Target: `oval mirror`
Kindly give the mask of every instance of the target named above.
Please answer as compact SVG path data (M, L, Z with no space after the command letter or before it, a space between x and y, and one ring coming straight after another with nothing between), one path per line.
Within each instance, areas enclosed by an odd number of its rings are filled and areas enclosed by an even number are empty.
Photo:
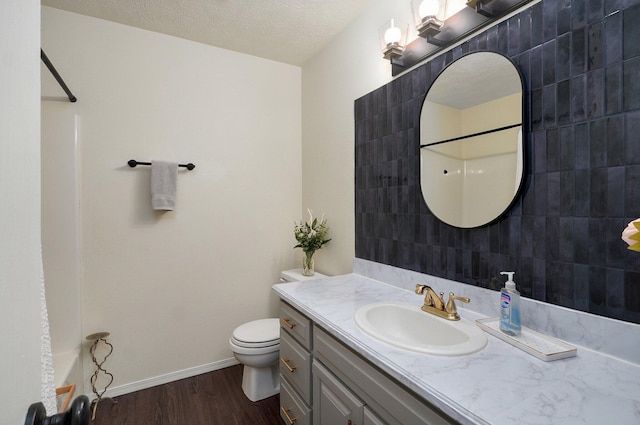
M523 83L519 70L510 59L500 54L491 52L477 52L459 58L443 70L430 87L422 107L420 122L421 164L421 188L427 206L436 217L447 224L462 228L469 228L482 226L495 220L508 210L519 191L524 173L523 125L524 121L523 94Z

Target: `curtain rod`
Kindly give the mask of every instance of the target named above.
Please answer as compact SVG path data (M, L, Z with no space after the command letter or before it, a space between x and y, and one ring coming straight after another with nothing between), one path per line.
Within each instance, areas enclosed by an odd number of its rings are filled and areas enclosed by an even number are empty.
M54 66L48 58L43 50L41 48L41 59L47 67L51 73L68 96L70 102L76 102L77 98L72 94L70 90L67 86L62 78L59 74Z

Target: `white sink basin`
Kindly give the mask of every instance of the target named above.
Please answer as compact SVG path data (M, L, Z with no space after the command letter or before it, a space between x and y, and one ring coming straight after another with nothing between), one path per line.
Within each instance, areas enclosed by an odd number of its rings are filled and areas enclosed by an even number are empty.
M408 350L435 355L448 356L468 355L484 348L487 343L486 333L474 324L464 319L457 321L450 321L421 310L420 305L397 302L383 302L364 306L358 309L355 314L355 320L358 326L366 333L374 338L394 346Z

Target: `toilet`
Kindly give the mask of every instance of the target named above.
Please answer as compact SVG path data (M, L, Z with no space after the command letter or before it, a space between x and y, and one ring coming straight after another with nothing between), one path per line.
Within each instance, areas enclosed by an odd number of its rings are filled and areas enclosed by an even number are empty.
M252 401L257 401L278 394L280 388L278 363L279 357L280 340L279 331L279 318L267 318L244 323L234 330L229 340L230 347L237 361L244 365L242 383L243 392Z
M234 356L238 362L244 365L242 383L242 389L248 399L255 402L278 394L280 390L279 361L280 337L280 327L278 318L269 318L251 321L238 326L233 332L229 340L229 344ZM321 278L327 276L317 273L312 277L302 276L301 269L295 269L282 272L280 281L285 282Z

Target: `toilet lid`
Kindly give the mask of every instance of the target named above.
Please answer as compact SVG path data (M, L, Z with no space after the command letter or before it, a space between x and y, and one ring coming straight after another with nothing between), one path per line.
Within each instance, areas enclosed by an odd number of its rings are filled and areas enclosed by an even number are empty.
M280 332L279 319L275 318L270 318L268 319L262 319L248 322L236 328L233 332L232 338L238 342L255 346L256 344L263 345L272 345L279 342Z

